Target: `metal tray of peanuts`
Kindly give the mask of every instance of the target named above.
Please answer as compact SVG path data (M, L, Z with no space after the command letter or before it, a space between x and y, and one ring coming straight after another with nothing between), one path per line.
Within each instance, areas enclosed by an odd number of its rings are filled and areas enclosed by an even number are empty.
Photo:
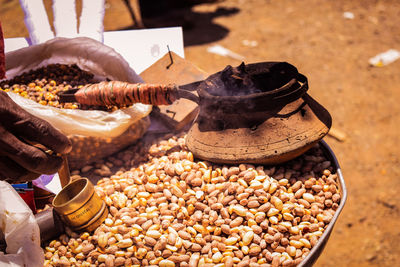
M192 153L186 149L184 136L174 136L168 139L156 141L146 150L145 158L130 168L125 168L99 180L95 189L101 198L105 200L110 212L105 222L92 233L76 233L69 231L45 245L45 266L94 266L252 266L311 266L322 252L346 200L347 192L340 168L333 152L323 140L298 158L277 166L257 166L249 164L241 164L236 166L216 165L194 159ZM122 157L127 153L139 153L138 147L119 152L115 157Z

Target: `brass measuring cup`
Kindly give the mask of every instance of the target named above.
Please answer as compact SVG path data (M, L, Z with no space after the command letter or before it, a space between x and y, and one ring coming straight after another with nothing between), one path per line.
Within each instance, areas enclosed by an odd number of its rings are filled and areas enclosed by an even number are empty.
M63 188L54 198L52 203L55 210L60 216L62 221L68 225L72 229L76 231L86 231L90 232L96 229L108 216L108 210L104 201L95 193L94 186L87 178L81 178L70 182L69 170L66 156L63 156L64 163L59 172L60 181Z

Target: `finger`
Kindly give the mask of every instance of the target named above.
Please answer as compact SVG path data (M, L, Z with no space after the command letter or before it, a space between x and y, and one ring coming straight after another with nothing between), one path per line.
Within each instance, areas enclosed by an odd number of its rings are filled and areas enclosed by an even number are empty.
M19 183L31 181L35 179L40 176L40 174L31 172L27 170L8 158L9 157L0 157L0 180L4 180L10 183Z
M29 171L37 173L46 174L52 174L56 172L61 167L62 163L62 158L57 156L48 154L41 150L33 146L27 144L23 142L7 131L0 125L0 155L6 156Z
M0 91L0 117L8 118L2 122L5 128L19 136L32 141L37 142L43 145L57 153L69 153L72 147L68 138L49 123L29 113L12 101L5 92Z
M48 122L34 116L30 117L25 117L25 115L22 115L22 119L13 125L13 131L14 133L27 139L30 141L37 142L45 146L55 152L65 154L70 152L72 147L70 140L63 134L55 128Z

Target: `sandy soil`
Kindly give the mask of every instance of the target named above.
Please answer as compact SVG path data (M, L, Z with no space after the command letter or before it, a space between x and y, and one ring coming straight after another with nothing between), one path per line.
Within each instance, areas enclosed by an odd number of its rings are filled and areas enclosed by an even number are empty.
M257 0L226 0L199 4L190 7L163 9L161 14L155 10L148 11L143 3L144 22L146 27L184 26L185 52L187 59L209 73L219 71L229 64L238 65L241 61L208 53L206 48L214 44L219 44L244 56L247 63L263 61L286 61L293 64L304 74L308 76L310 87L309 93L330 111L333 118L333 127L345 133L347 137L344 143L330 137L325 138L335 153L341 165L349 194L345 209L339 218L325 250L315 266L397 266L400 253L400 181L399 149L400 107L398 103L400 78L400 60L381 68L370 67L367 59L390 48L400 49L400 2L394 0L380 1L376 0L354 1L283 0L279 1ZM0 0L0 16L6 37L28 36L27 31L23 23L23 14L17 0ZM122 0L107 0L107 9L104 24L106 30L128 29L134 27ZM354 13L354 19L344 19L343 14L346 10ZM50 7L50 0L45 3ZM190 1L198 3L205 1Z

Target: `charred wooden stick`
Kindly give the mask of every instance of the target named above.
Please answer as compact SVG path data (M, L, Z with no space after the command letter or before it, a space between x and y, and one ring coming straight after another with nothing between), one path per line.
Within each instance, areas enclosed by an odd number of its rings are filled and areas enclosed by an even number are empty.
M135 103L139 103L155 105L168 105L173 103L178 97L176 85L148 84L137 83L133 84L125 82L115 81L110 81L108 82L101 82L96 84L86 85L81 88L74 94L76 101L82 104L99 106L116 105L130 105Z

